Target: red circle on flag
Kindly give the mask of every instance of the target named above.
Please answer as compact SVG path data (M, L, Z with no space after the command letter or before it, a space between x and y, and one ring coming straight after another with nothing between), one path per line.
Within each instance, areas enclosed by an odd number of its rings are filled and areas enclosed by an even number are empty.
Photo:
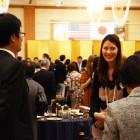
M98 29L99 34L103 35L106 34L107 30L106 27L102 26L101 25Z

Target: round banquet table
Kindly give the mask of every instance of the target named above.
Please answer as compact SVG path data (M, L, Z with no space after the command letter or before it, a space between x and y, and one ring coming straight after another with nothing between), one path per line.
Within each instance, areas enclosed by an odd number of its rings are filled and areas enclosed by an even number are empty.
M72 119L70 115L67 119L63 119L58 121L51 120L51 121L46 119L44 120L38 119L37 123L38 135L38 140L78 140L78 138L80 130L80 124L82 124L83 122L85 129L85 133L86 137L92 138L92 129L91 131L92 125L92 120L91 118L85 119L81 118L83 117L78 117L78 119Z

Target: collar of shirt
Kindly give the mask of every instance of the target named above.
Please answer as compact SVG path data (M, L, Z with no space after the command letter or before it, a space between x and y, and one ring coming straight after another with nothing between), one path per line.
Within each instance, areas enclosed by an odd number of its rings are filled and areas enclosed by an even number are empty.
M46 70L46 67L42 67L40 68Z
M60 62L64 64L64 61L60 61Z
M5 51L9 53L15 58L15 56L13 52L7 49L1 48L0 49L0 50Z

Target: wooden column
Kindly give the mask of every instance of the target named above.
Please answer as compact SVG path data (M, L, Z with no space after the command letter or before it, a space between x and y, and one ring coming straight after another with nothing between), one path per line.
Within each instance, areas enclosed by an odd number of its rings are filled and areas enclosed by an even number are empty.
M126 29L124 29L125 31L124 41L128 41L128 33L129 35L128 28L128 21L127 21L124 28Z
M24 27L26 35L25 38L25 58L26 58L28 53L27 52L27 40L35 40L35 7L33 6L25 6L24 9Z

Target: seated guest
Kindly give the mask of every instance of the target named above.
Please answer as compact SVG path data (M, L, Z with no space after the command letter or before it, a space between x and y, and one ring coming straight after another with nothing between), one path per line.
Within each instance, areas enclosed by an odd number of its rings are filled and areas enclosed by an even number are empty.
M37 113L40 112L42 112L41 116L42 115L44 115L44 111L46 106L47 101L45 93L43 88L39 83L35 82L32 78L33 75L35 70L35 66L33 62L29 61L30 62L24 61L23 60L23 64L25 68L26 80L28 84L29 88L29 103L31 115L32 123L33 126L34 140L37 140L37 115L41 115ZM38 103L38 95L41 96L42 101L43 105L42 103L41 106L43 108L39 108ZM39 110L40 109L42 110Z
M140 138L140 133L139 135L140 129L140 57L137 55L132 55L126 59L121 69L121 74L124 85L125 83L126 89L129 95L127 97L109 104L107 108L106 114L104 127L105 129L103 135L103 140L139 140Z

